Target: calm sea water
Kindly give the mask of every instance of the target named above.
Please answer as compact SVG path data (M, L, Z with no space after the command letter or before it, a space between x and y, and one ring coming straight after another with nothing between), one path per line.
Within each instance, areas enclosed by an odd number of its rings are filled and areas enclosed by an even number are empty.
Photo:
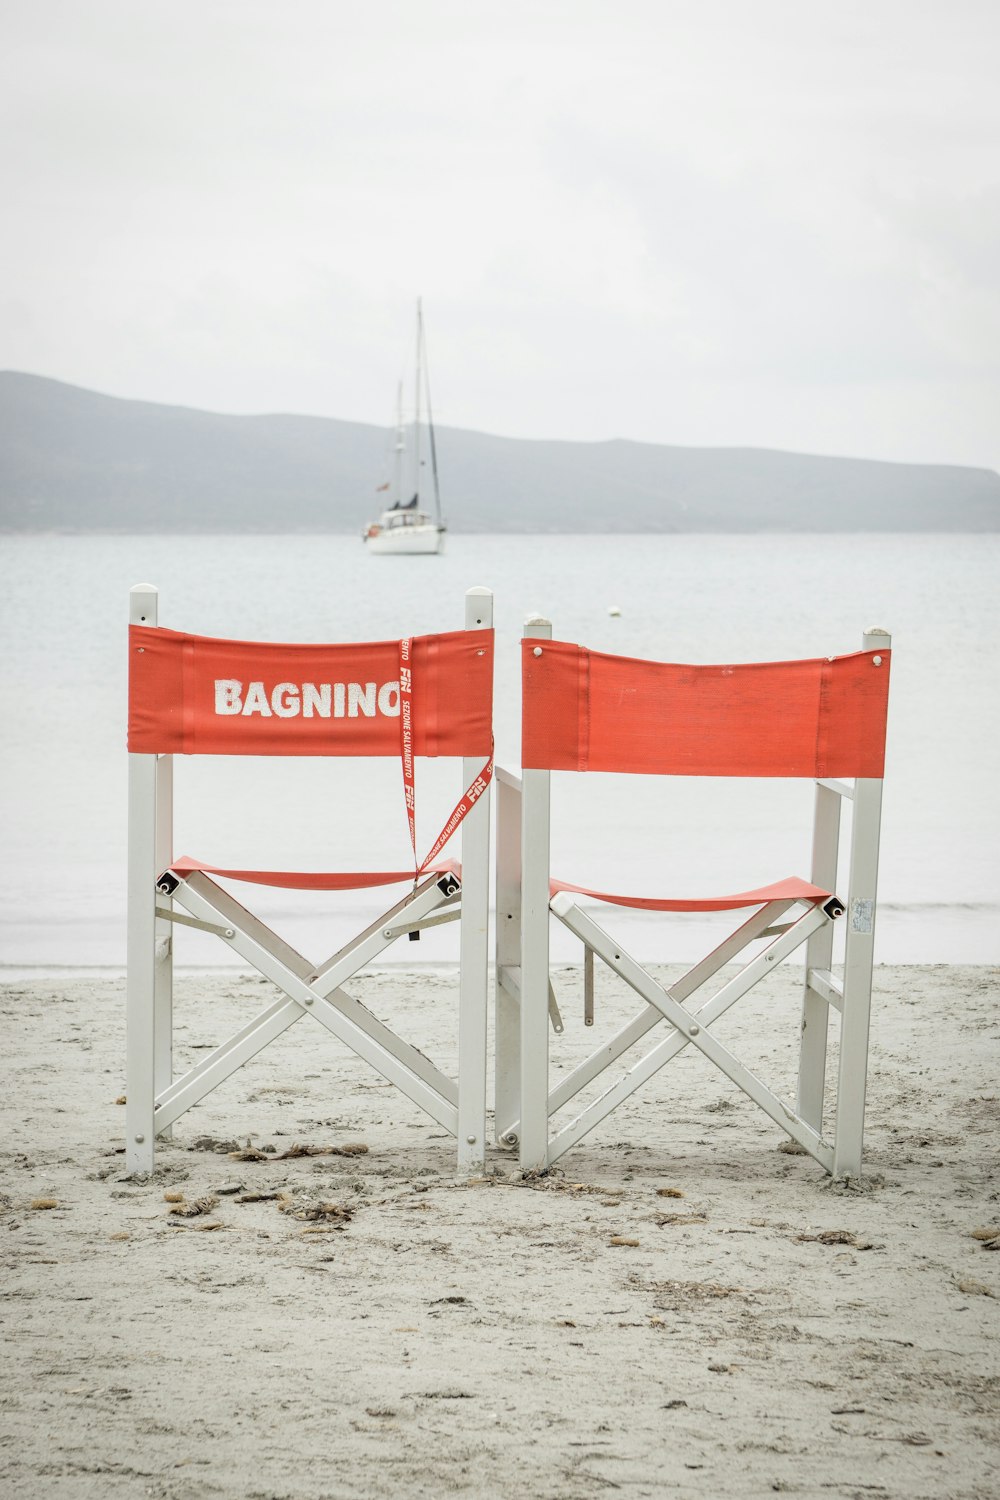
M995 962L1000 960L1000 692L1000 538L994 536L740 537L451 537L440 559L372 558L354 537L7 537L2 543L3 723L1 966L116 966L123 963L126 847L125 644L128 587L139 580L160 586L160 624L204 633L266 639L374 639L461 626L466 588L489 585L496 598L498 760L516 766L518 753L517 638L526 614L548 614L558 635L606 650L702 662L829 654L856 649L866 625L891 630L894 648L877 953L882 962ZM740 800L720 782L590 776L559 779L554 808L555 865L567 878L662 894L739 889L808 869L808 787L754 781ZM393 762L296 761L292 775L269 761L208 760L178 764L177 847L212 862L314 868L405 866L408 846L399 771ZM367 897L318 897L254 891L250 900L263 916L281 920L311 958L321 958L378 911ZM710 921L624 917L622 937L641 957L675 961L703 953ZM423 761L417 770L421 836L428 845L457 795L457 769ZM435 962L455 955L455 934L447 929L397 951L403 959ZM179 959L196 965L229 956L203 936L183 934ZM578 957L567 936L555 945L560 960Z

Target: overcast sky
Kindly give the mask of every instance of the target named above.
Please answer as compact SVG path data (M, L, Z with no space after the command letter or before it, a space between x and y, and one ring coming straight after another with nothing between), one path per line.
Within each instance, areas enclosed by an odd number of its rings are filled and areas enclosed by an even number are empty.
M424 299L437 421L514 436L762 446L890 459L1000 466L1000 0L297 0L2 0L0 7L0 364L124 396L233 412L296 411L387 424L408 358L416 296Z

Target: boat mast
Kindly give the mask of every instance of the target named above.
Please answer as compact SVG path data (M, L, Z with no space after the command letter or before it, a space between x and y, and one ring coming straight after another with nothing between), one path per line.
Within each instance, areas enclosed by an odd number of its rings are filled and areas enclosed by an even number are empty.
M429 367L424 349L424 377L432 470L436 525L443 530L435 434L432 411L431 394L429 379Z
M414 494L419 497L420 488L421 446L420 436L421 418L421 399L423 356L423 335L422 302L418 297L417 306L416 366L415 373L414 459Z
M405 450L405 438L403 414L403 383L400 379L397 390L397 408L395 440L393 450L393 496L394 506L398 506L402 497L402 473L403 457Z

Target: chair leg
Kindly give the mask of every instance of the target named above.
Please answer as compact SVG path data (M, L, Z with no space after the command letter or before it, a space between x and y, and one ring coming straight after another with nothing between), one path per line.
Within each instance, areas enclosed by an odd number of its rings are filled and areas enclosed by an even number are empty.
M872 978L872 933L854 932L848 927L845 957L844 988L837 1095L833 1176L838 1177L857 1177L861 1174L866 1096Z
M457 1163L459 1174L482 1172L485 1162L488 964L490 795L486 790L467 817L462 832L462 882L461 903Z
M519 1163L522 1171L542 1171L548 1167L549 1110L548 1105L549 959L549 887L548 864L549 822L549 773L526 769L523 773L524 799L522 830L523 862L522 885L522 957L520 1010L520 1122Z
M154 1118L156 1071L156 1004L155 825L156 757L132 754L129 763L129 853L126 1030L126 1171L148 1175L154 1167Z
M154 1085L157 1098L173 1083L173 938L170 923L158 921L155 929L154 1020L155 1045ZM171 756L159 756L156 765L156 876L168 869L173 858L172 839L173 805L173 761ZM172 1128L168 1126L159 1132L160 1139L172 1139ZM161 898L165 906L173 906L169 898Z
M503 1138L520 1119L520 1008L518 994L521 958L521 781L500 769L496 777L497 792L496 962L495 971L495 1133L498 1144L508 1144Z
M855 783L850 862L850 882L846 929L842 1016L833 1176L860 1176L862 1160L874 947L874 933L882 785L881 780L859 778Z
M818 1133L822 1133L829 1019L829 1008L825 998L812 987L811 974L813 970L829 971L833 962L833 924L828 924L809 938L806 950L806 970L803 994L797 1101L798 1114ZM817 783L815 800L811 878L813 883L831 891L836 889L837 881L841 803L841 795L831 786Z
M818 1133L822 1133L829 1019L829 1004L810 986L808 972L812 966L807 955L807 975L803 993L797 1099L797 1113Z

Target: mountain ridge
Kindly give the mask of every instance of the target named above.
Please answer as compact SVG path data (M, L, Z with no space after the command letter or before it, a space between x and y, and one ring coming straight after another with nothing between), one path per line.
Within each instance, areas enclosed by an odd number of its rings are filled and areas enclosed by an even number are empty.
M236 415L107 395L43 376L0 371L0 531L352 533L359 530L380 508L376 487L384 469L388 433L374 425L290 412ZM447 521L455 532L829 532L904 531L981 532L1000 530L1000 475L986 469L804 454L769 448L669 446L618 437L589 442L560 439L520 439L445 426L436 431Z

